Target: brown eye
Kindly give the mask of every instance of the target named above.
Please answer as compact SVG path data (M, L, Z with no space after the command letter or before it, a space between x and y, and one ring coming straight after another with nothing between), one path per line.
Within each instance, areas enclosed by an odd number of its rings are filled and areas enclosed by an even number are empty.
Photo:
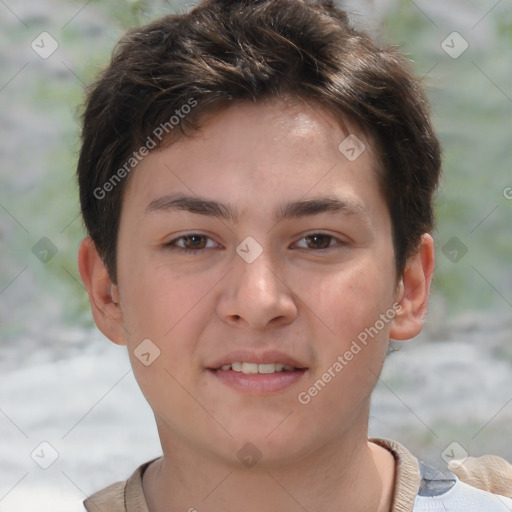
M345 245L345 242L331 235L323 233L313 233L305 236L300 240L306 241L302 245L298 245L301 249L327 250L331 248L335 248L336 246L341 247Z
M304 237L308 242L314 246L310 248L320 249L324 249L330 247L330 240L334 238L328 235L320 234L311 235Z
M192 234L183 235L172 240L164 246L165 249L174 250L191 253L199 253L203 250L207 248L208 241L211 240L208 236L197 233L190 233ZM212 247L211 245L208 247Z
M195 234L193 235L188 235L181 238L185 241L185 248L190 249L203 249L205 244L204 242L207 237L200 235Z

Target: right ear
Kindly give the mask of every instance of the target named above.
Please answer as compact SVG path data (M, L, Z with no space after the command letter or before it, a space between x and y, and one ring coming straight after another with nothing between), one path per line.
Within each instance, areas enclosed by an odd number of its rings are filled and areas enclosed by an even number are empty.
M81 242L78 253L78 268L83 283L87 291L94 320L99 330L108 338L113 342L120 345L126 345L126 340L125 331L123 325L123 317L119 298L118 287L111 280L107 270L98 252L94 243L90 237L86 237Z

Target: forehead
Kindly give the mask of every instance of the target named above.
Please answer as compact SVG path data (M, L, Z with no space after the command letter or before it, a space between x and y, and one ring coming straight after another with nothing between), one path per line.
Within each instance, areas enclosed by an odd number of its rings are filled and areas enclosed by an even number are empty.
M259 102L241 101L210 111L201 117L199 130L151 153L140 162L129 181L125 197L145 208L165 193L184 192L188 195L211 196L226 203L238 202L245 208L252 204L257 208L275 212L277 203L286 198L298 198L341 191L344 200L355 204L365 195L369 203L375 202L378 193L376 162L370 141L347 119L342 125L330 111L314 102L273 98Z

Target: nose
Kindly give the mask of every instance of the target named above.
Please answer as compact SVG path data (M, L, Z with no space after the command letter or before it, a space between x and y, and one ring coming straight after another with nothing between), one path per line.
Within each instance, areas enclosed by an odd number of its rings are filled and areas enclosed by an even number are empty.
M269 251L265 251L255 260L249 263L239 256L235 255L233 271L228 273L217 307L217 313L223 321L233 327L238 326L250 327L255 330L265 330L272 326L277 327L284 326L292 322L297 314L296 300L288 284L281 265L277 265L270 256Z

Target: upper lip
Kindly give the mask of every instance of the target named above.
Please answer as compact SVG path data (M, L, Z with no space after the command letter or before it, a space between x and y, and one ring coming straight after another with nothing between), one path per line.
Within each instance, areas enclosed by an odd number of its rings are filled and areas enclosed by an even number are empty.
M307 365L304 364L288 355L282 352L274 350L268 350L259 352L244 350L239 350L230 353L216 360L206 367L210 369L217 369L224 365L231 364L234 362L240 362L260 364L279 363L291 366L297 368L307 368Z

